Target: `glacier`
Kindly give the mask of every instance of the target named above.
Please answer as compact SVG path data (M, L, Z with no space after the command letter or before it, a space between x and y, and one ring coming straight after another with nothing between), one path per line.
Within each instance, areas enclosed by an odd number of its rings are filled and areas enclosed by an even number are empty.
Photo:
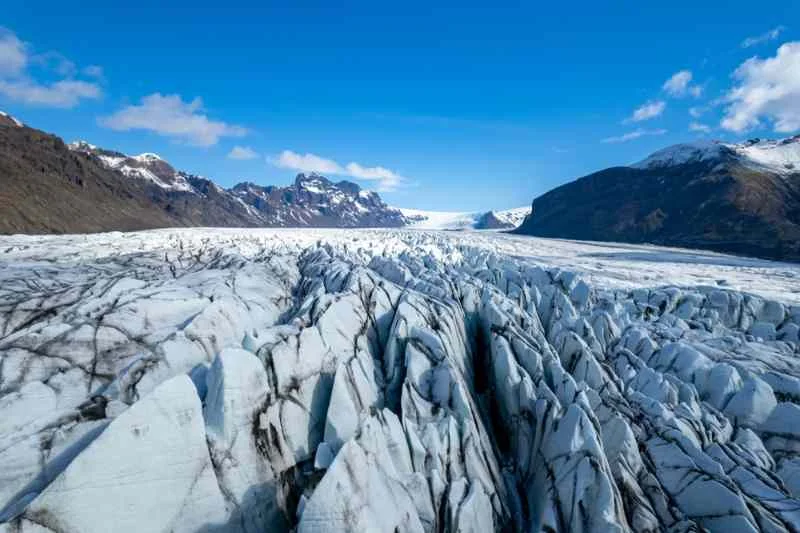
M800 266L691 250L530 238L492 232L401 230L246 229L191 228L85 235L0 237L0 533L135 531L219 532L484 531L800 531Z

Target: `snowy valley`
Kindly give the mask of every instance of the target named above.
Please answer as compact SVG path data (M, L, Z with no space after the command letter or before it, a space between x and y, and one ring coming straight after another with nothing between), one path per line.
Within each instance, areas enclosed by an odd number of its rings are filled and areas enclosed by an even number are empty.
M800 25L800 2L475 2L439 5L431 2L168 2L45 2L5 2L0 30L0 533L800 533Z
M194 229L63 236L0 236L0 533L120 531L475 531L796 531L800 526L800 266L682 249L541 239L486 232L439 232L415 230Z

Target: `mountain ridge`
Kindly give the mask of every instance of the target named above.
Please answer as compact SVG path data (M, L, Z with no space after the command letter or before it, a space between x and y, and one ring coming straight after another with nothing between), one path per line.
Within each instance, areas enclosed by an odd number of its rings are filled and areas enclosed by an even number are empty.
M63 233L119 230L126 231L174 226L265 227L403 227L423 229L512 229L521 222L529 208L471 212L445 212L398 208L387 205L378 193L362 189L357 183L344 180L335 182L317 173L299 173L289 185L260 185L245 181L226 189L206 177L182 171L154 152L131 155L80 140L67 144L57 136L29 127L7 113L0 112L0 157L5 163L3 178L10 184L2 201L8 206L0 220L0 233ZM57 161L45 174L29 179L36 171L36 161L47 159ZM70 167L75 164L96 179L90 179ZM74 184L62 178L67 169L74 174ZM36 145L37 139L48 139L46 146Z
M718 141L679 144L657 151L638 163L627 167L613 167L590 174L556 188L534 199L531 213L516 231L520 234L585 240L647 243L695 248L784 260L800 260L800 136L777 140L754 139L743 143L725 143Z
M58 136L29 127L5 112L0 117L0 176L3 180L4 191L0 196L0 233L79 233L117 230L127 231L165 227L196 226L249 227L400 227L409 223L399 210L388 207L377 193L362 190L357 184L345 181L333 182L317 174L299 174L292 184L284 187L251 185L249 190L241 183L227 190L205 177L178 170L155 153L132 155L99 147L82 140L67 144Z

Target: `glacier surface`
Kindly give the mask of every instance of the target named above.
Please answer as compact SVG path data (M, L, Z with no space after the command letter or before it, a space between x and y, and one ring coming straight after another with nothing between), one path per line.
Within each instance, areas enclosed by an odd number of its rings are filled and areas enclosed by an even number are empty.
M537 239L493 233L398 230L251 230L193 229L87 235L0 237L0 533L115 531L243 532L446 531L800 531L800 270L799 266L681 249Z

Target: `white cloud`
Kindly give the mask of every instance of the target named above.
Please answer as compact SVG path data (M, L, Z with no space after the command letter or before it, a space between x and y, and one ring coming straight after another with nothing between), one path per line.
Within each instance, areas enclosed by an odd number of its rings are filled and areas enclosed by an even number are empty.
M785 29L785 26L778 26L760 35L746 38L742 41L741 46L743 48L749 48L760 44L766 42L777 39L780 35Z
M738 84L728 92L723 99L728 104L721 125L725 129L736 132L741 132L761 126L765 120L772 125L774 131L781 133L789 133L800 129L800 42L792 42L782 45L778 50L776 56L763 59L756 57L750 58L739 66L732 75Z
M251 148L246 146L237 146L239 145L233 147L227 156L229 159L240 160L250 160L255 159L259 157L257 152Z
M692 73L688 70L681 70L673 75L664 83L662 88L669 94L675 96L681 96L685 94L692 78Z
M21 75L28 64L28 54L25 45L10 31L0 28L0 77L9 77Z
M635 110L631 116L625 122L638 122L656 118L662 114L666 107L666 103L662 100L657 100L655 101L651 101L644 104Z
M163 95L155 93L142 98L140 105L130 105L109 116L101 118L99 122L102 126L118 131L141 130L151 131L163 136L172 138L198 146L210 146L215 144L223 137L242 137L248 133L245 128L220 121L210 120L203 111L202 101L199 97L185 103L179 95Z
M315 172L323 174L338 175L344 174L343 168L336 162L330 159L326 159L311 153L301 154L289 150L285 150L277 157L269 157L268 162L280 168L295 170L303 172Z
M330 175L350 176L362 180L377 182L377 190L381 192L393 191L406 182L405 178L393 171L384 167L378 166L368 167L355 162L351 162L343 166L334 160L325 158L311 153L302 154L289 150L285 150L275 157L267 157L268 162L275 166L302 172L313 172Z
M96 99L102 97L102 91L99 85L91 82L75 79L77 68L75 64L57 52L48 52L34 56L29 45L20 40L13 32L0 27L0 96L29 105L62 108L70 108L76 106L84 99ZM59 79L45 81L37 80L31 75L28 67L34 63L51 78L58 76Z
M640 128L631 132L618 136L609 137L601 140L602 143L622 143L637 139L646 136L658 136L667 133L667 129L655 129L649 130Z
M707 110L707 108L698 106L694 107L689 108L689 115L693 117L694 118L698 118L704 114Z
M42 85L27 79L7 81L0 79L0 94L25 104L59 108L73 108L83 99L95 99L100 97L102 93L99 87L95 84L78 80L61 80L49 85Z
M376 180L379 184L378 189L382 191L390 191L395 189L400 185L403 180L401 176L390 170L380 166L370 167L365 167L357 163L352 162L347 164L346 168L347 174L356 178L363 180Z
M97 65L90 65L86 67L81 71L87 76L100 80L104 79L104 73L103 68Z
M696 122L691 122L688 127L689 131L693 132L706 133L710 133L712 129L711 127L705 124L700 123Z
M30 63L40 66L45 69L52 71L63 77L68 78L74 77L77 72L77 68L76 64L59 53L54 51L51 51L43 53L29 56Z
M673 97L683 97L688 94L696 98L702 95L703 88L699 85L692 85L691 82L693 78L692 72L688 70L681 70L672 75L663 85L662 88L666 93Z

